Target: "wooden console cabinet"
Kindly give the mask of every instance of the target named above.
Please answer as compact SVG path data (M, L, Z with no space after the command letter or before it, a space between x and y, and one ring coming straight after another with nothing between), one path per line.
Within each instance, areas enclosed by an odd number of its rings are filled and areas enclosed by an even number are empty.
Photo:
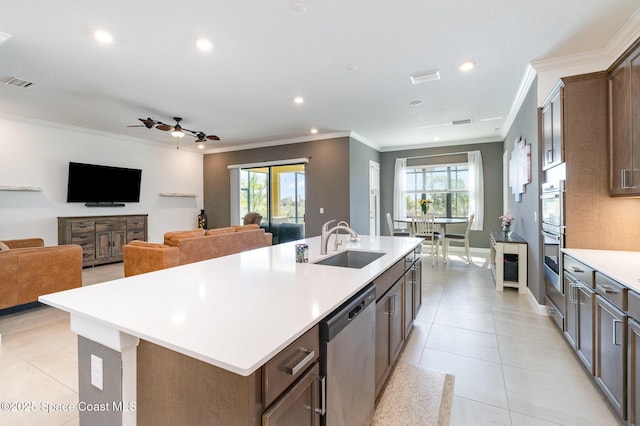
M83 247L83 267L122 261L122 246L133 240L147 241L147 215L115 215L108 216L58 217L58 244L77 244Z

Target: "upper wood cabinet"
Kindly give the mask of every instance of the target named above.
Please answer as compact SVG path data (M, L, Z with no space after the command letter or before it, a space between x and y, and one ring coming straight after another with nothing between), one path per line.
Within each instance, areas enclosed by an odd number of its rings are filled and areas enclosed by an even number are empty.
M555 87L541 108L541 138L543 142L542 164L543 171L563 162L564 158L563 142L562 119L563 115L562 111L563 105L563 89L564 85L561 80Z
M636 43L632 48L615 63L609 71L609 113L610 167L610 194L614 196L635 196L640 195L640 43Z

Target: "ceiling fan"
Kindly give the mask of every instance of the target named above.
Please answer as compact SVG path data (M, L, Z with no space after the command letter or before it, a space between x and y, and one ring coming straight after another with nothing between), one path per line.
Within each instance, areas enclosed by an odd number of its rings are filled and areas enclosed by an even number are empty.
M176 121L175 125L170 125L149 117L145 119L141 118L138 119L143 125L132 125L127 127L145 127L148 129L154 128L164 131L170 131L173 136L178 139L187 134L196 138L196 142L206 142L206 140L220 141L219 137L215 135L207 135L202 131L196 131L183 128L180 124L182 117L172 117Z

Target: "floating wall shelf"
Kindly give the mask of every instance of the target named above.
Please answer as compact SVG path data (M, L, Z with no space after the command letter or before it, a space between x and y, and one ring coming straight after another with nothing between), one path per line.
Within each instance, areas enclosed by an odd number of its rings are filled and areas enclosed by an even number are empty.
M160 192L159 195L165 197L195 197L198 196L194 193L176 193Z
M41 187L27 186L18 186L4 185L0 185L0 191L12 191L33 192L40 192L43 190Z

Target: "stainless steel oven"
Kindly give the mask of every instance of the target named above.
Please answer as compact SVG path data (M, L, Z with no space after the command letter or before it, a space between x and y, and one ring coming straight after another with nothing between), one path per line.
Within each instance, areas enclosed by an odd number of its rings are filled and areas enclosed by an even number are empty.
M565 303L564 281L562 277L563 271L563 263L561 249L565 247L565 205L564 201L565 189L565 182L561 180L553 183L548 182L542 185L541 206L545 287L548 308L552 316L562 329L564 325Z

